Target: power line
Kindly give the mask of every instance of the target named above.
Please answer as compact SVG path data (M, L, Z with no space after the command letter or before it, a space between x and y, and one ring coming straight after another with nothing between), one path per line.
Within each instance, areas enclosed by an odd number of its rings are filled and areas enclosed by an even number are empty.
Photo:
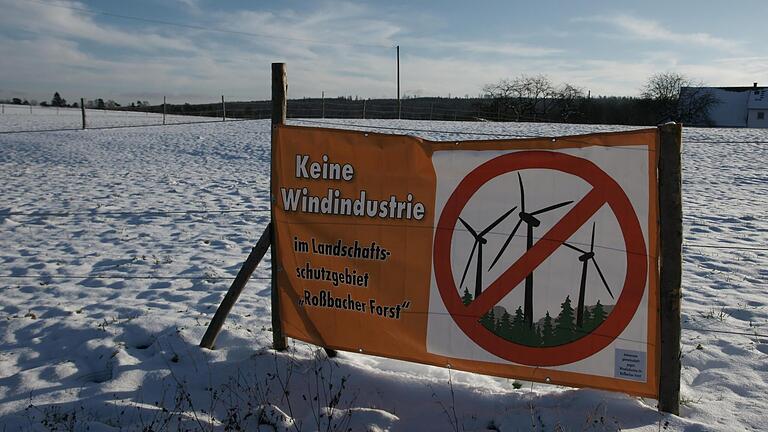
M249 32L202 26L200 25L188 24L150 18L146 18L88 9L54 3L41 0L28 0L30 1L54 7L76 11L92 15L97 15L163 25L172 26L196 30L252 37L269 39L286 40L300 42L305 42L324 45L357 46L383 48L392 49L395 45L372 44L349 42L335 42L285 36L278 36L271 34Z

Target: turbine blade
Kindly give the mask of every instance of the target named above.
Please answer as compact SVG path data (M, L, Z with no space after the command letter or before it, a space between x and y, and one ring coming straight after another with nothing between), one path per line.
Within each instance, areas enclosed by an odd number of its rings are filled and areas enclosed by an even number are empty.
M529 214L533 216L540 214L559 208L569 204L573 203L573 201L566 201L568 202L563 202L550 206L544 208L531 213Z
M489 271L496 264L515 235L517 231L521 225L523 221L522 219L519 219L517 224L515 226L497 255L489 268Z
M466 277L476 249L478 244L478 243L477 239L473 244L473 246L464 271L462 277L461 281L459 285L460 290L463 285Z
M562 245L574 250L580 253L584 254L588 253L587 252L566 242L562 242Z
M597 262L593 257L591 260L595 266L602 281L605 287L612 299L614 299L615 298L611 291L603 274Z
M592 232L591 237L590 252L593 252L594 250L595 231L596 222L593 222Z
M475 239L478 239L479 237L478 233L466 222L460 217L458 219L471 234Z
M517 206L515 206L500 217L496 220L490 225L487 228L480 232L479 236L482 237L489 232L505 219L513 212L516 210Z
M521 210L524 214L525 212L525 199L524 188L521 176L521 175L518 171L518 177L520 189L521 199Z

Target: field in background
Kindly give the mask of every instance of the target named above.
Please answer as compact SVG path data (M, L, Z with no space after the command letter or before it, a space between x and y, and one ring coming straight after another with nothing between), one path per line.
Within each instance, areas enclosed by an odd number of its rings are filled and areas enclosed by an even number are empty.
M269 257L261 264L228 320L213 352L196 347L226 289L269 219L269 121L225 122L212 118L210 124L0 135L0 338L0 425L12 430L34 430L45 422L73 422L99 430L137 429L168 418L199 430L214 424L223 429L235 406L240 423L253 426L258 418L275 425L275 430L317 429L328 415L355 430L522 430L736 430L762 430L768 406L768 283L768 179L764 166L768 153L768 130L686 129L684 139L683 400L682 419L659 415L654 401L586 389L579 390L487 377L350 353L328 361L317 348L297 342L287 354L271 353ZM354 128L413 134L436 140L485 139L510 135L561 135L627 129L623 127L558 124L331 120L306 122L293 119L292 124ZM9 112L7 105L0 130L79 128L79 110ZM158 118L140 113L88 112L94 126L157 124ZM173 117L179 123L201 120L196 117Z

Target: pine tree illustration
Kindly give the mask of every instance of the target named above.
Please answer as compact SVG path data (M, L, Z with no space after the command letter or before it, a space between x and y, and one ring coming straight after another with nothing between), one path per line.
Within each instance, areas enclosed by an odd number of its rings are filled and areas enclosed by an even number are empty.
M520 305L515 312L512 322L511 327L511 340L516 341L514 342L522 343L525 338L525 329L526 325L523 311Z
M582 324L582 329L588 331L592 329L594 327L591 327L592 321L592 317L589 308L585 307L583 311Z
M465 288L464 293L462 297L462 302L465 306L470 304L473 300L472 294L469 292L467 288Z
M481 325L490 331L495 333L496 327L496 321L493 310L488 311L480 320Z
M541 338L541 344L547 346L552 345L554 336L553 327L553 321L548 311L547 311L542 325Z
M598 300L592 311L591 323L592 323L591 329L595 329L604 322L607 317L607 313L606 315L604 307Z
M500 320L499 321L497 334L503 338L511 341L512 335L512 321L511 316L508 312L504 311Z
M574 339L574 310L571 305L571 301L568 295L565 300L561 305L561 311L555 320L554 339L557 345L568 343Z

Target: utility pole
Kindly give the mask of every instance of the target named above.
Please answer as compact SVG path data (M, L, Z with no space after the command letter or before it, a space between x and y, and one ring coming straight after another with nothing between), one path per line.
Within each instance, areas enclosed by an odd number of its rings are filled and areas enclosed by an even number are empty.
M397 95L398 115L398 119L401 119L401 110L400 87L400 49L399 45L396 46L397 66Z

